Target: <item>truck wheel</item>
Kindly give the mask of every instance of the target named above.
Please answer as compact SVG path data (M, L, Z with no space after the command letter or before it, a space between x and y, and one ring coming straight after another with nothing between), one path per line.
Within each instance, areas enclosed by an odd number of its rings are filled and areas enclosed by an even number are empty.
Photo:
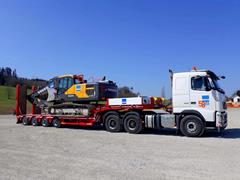
M189 115L185 117L181 120L180 125L180 129L183 135L190 137L197 137L202 136L205 130L205 127L202 121L199 117L193 115Z
M23 126L24 125L29 125L29 122L27 117L25 115L22 119Z
M38 121L36 117L32 117L31 122L32 125L34 126L38 126L39 125Z
M44 127L48 127L50 125L48 119L47 118L43 118L41 122L42 126Z
M137 113L135 114L136 113L127 115L126 116L124 119L124 129L127 131L125 132L136 134L140 133L142 131L143 127L142 121L140 117Z
M105 127L108 132L120 132L122 129L121 120L118 115L114 114L107 116L106 120L105 121Z
M61 127L61 123L59 119L60 118L55 117L52 122L53 122L53 126L57 128L60 128Z

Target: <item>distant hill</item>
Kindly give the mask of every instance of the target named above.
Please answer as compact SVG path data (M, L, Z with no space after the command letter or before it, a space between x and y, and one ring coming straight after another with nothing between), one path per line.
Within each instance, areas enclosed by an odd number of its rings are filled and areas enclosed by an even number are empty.
M20 77L18 77L16 69L13 70L9 67L1 68L0 69L0 85L5 86L16 87L17 84L23 84L30 88L34 85L35 86L45 86L47 82L46 80L35 78L36 79L31 79Z
M26 85L30 92L32 90L30 90L33 85L37 87L40 86L45 86L47 82L46 80L38 79L30 79L26 78L18 77L16 69L13 70L9 67L5 67L0 68L0 114L12 114L15 110L15 88L17 84L23 85L22 84ZM28 109L31 109L31 106L29 106Z

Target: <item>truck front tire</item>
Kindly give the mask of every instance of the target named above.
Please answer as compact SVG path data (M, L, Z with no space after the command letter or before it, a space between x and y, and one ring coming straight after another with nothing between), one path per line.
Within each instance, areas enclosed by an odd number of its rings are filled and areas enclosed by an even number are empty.
M123 129L122 128L121 120L117 114L110 114L112 115L108 115L106 118L105 123L105 127L108 132L119 132Z
M198 137L202 136L205 130L205 127L203 121L198 117L194 115L188 115L186 116L181 120L180 125L180 129L183 135L190 137Z
M143 128L143 126L141 118L139 114L135 113L134 114L128 113L130 114L125 115L124 122L124 128L126 131L126 132L134 134L137 134L141 132Z

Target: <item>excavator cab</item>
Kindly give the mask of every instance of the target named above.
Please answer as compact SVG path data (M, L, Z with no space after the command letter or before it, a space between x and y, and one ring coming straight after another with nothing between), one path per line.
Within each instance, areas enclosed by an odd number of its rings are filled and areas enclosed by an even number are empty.
M57 95L60 95L64 93L73 86L74 82L74 79L71 77L63 77L58 80Z
M82 75L80 79L80 76L66 75L64 76L59 76L49 80L48 85L49 88L56 88L54 89L58 90L57 94L61 94L63 93L67 90L72 86L75 84L80 84L86 82L81 79L83 78Z

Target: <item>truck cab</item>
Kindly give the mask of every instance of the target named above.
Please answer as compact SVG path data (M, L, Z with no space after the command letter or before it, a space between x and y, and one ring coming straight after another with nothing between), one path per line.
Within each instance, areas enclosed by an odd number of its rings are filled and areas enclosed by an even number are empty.
M197 124L190 120L195 117L201 120L202 125L206 128L217 128L219 131L225 129L227 125L227 114L226 110L227 108L225 100L226 100L225 93L221 88L219 84L220 79L225 77L218 77L214 72L207 70L197 70L195 67L191 72L175 73L172 74L172 93L173 109L173 113L181 118L189 119L187 123L184 124L185 128L190 133L196 129ZM181 126L181 124L178 125Z

